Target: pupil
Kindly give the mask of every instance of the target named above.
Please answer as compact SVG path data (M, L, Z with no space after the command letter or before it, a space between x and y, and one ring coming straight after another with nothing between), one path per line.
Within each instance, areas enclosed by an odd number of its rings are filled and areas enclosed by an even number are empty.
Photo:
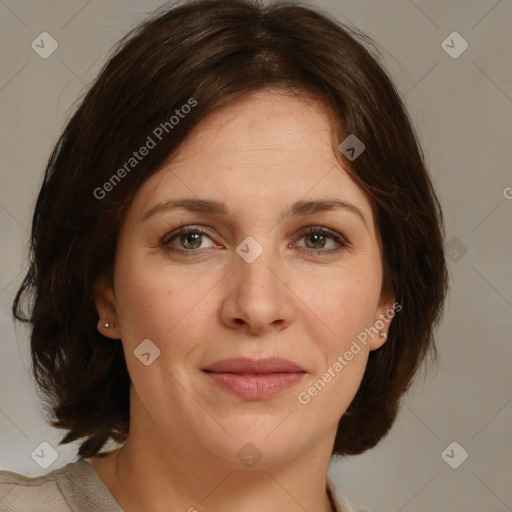
M321 242L324 237L323 236L323 235L316 234L312 234L308 236L310 237L308 238L312 239L316 239L316 242L313 242L313 244L316 244Z
M182 235L181 240L184 246L188 248L197 248L200 246L201 242L200 237L201 239L201 234L197 233L187 233L189 234ZM191 237L194 240L190 241ZM189 247L190 244L193 247Z

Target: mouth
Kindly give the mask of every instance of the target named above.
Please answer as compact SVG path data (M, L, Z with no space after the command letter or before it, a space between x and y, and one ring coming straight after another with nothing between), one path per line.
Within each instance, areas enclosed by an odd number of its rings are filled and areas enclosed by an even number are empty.
M203 369L204 373L220 388L245 399L257 400L272 397L298 384L307 372L293 362L279 358L269 358L257 360L246 358L233 358L219 361Z

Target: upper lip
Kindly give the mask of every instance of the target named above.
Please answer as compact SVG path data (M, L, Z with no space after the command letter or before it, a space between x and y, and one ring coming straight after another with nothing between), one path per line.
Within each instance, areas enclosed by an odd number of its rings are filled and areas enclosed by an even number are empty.
M302 372L306 371L296 364L288 360L275 357L271 357L257 360L243 357L237 357L218 361L202 370L218 373L240 373L261 374L282 373Z

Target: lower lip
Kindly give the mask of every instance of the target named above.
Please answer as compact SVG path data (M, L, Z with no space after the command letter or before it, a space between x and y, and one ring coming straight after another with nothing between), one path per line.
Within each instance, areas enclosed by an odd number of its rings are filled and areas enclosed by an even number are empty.
M217 384L222 388L227 390L243 398L250 399L255 399L268 398L294 386L302 379L305 374L304 372L261 374L246 375L230 373L224 373L206 372L213 380Z

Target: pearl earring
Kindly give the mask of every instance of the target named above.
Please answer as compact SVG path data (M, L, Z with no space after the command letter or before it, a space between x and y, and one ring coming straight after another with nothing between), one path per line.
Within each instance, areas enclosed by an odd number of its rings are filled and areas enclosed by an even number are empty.
M385 338L387 337L387 333L386 333L382 331L381 330L380 335L381 337Z
M109 328L110 326L110 324L109 323L105 323L104 326L105 328Z

